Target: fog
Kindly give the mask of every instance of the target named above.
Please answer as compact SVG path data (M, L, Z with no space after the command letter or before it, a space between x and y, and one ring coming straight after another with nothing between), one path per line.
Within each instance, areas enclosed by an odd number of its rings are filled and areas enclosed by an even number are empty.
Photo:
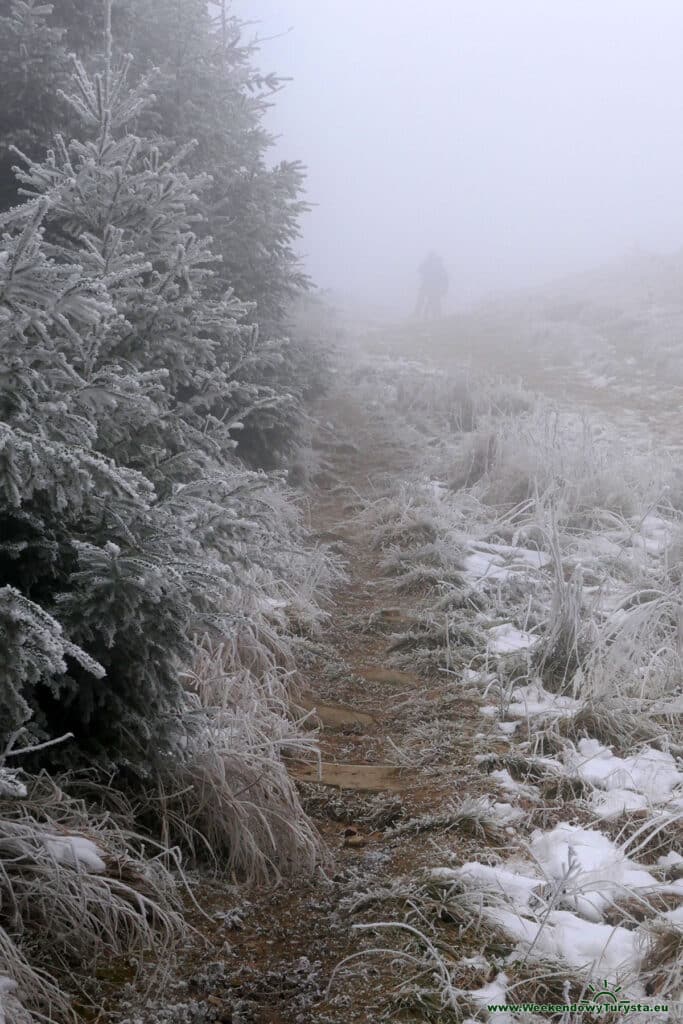
M418 4L384 0L235 0L234 13L252 22L246 34L263 36L261 65L293 78L271 111L269 126L278 136L277 157L301 159L308 167L308 194L316 209L306 218L301 246L307 268L319 284L408 311L414 303L417 265L431 247L441 252L451 275L451 309L493 292L526 286L618 258L635 245L660 252L679 248L683 240L683 116L683 7L678 0L427 0Z

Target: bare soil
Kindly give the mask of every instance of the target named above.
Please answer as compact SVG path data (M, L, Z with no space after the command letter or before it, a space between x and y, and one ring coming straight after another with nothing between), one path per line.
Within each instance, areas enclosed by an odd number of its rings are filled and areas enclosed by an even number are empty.
M290 773L300 784L305 805L324 840L329 856L313 877L288 879L269 890L248 891L223 879L201 880L194 892L203 913L188 905L187 914L197 933L160 977L157 964L149 983L150 1011L129 1012L142 996L128 992L129 1006L122 1005L122 983L130 973L118 965L110 970L110 1000L99 1021L214 1021L272 1024L343 1024L379 1021L386 1006L392 981L378 967L360 972L352 985L333 982L336 965L368 944L365 936L352 929L356 919L342 903L350 894L396 879L434 863L434 832L392 836L391 829L399 822L434 811L456 797L497 792L484 771L476 766L473 754L481 749L481 733L488 733L486 749L494 752L503 745L474 700L451 702L445 713L440 702L451 682L395 670L387 655L390 635L412 621L415 598L398 598L382 578L378 556L350 517L393 478L404 478L414 471L419 453L398 446L389 425L349 399L320 410L320 422L334 425L335 440L327 427L323 443L328 467L311 491L310 520L316 535L342 548L349 580L338 588L318 656L307 669L294 703L309 711L320 729L321 766L291 762ZM447 763L428 770L397 764L396 751L415 722L450 716L451 743ZM482 855L480 840L465 833L444 837L458 862Z
M412 475L419 463L420 452L402 447L380 415L359 405L351 395L319 409L319 421L327 425L318 441L327 463L310 494L310 526L320 541L333 544L344 554L349 579L335 592L328 628L295 698L320 731L321 766L291 762L290 769L328 850L328 859L312 877L290 879L269 890L247 891L222 879L200 882L196 895L204 914L187 907L197 934L168 970L167 1005L193 1003L195 1016L131 1016L130 1020L257 1022L261 1024L343 1024L412 1018L385 1014L393 982L378 963L374 970L360 970L352 984L334 979L337 964L367 946L366 935L352 929L359 915L350 914L345 901L351 894L410 875L435 862L435 843L456 862L487 858L486 843L464 831L391 835L396 823L437 810L454 798L487 794L501 798L474 754L504 752L507 748L476 700L445 701L452 683L447 679L404 672L392 667L388 653L391 635L413 621L416 600L391 591L379 568L379 556L353 520L353 515L394 482ZM493 328L477 337L464 322L452 322L448 331L431 333L421 357L445 364L456 361L522 378L531 387L569 403L609 406L611 396L588 388L572 367L543 367L532 354L510 357L509 336ZM449 719L451 741L446 762L422 768L397 763L396 751L418 721ZM410 356L415 337L395 333L374 339L379 348ZM656 415L646 387L632 408L641 419ZM120 1021L125 1014L111 1010L99 1019ZM554 808L546 806L544 825L552 824ZM157 973L151 1000L159 1007ZM530 819L539 809L528 806Z

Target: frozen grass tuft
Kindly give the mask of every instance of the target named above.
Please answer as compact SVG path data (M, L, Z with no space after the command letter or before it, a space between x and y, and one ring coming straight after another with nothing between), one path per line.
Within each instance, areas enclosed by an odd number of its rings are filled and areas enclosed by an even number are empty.
M188 706L187 719L191 724L185 756L161 760L158 776L158 794L148 802L149 811L161 822L164 841L169 845L180 844L196 860L208 861L215 869L253 882L312 869L322 855L319 837L303 809L294 783L289 776L283 756L288 755L306 759L316 756L316 737L291 718L285 677L272 664L257 678L221 646L214 649L206 639L198 650L192 681L197 697Z
M442 616L428 614L422 615L410 629L393 637L388 649L395 664L431 674L439 674L467 664L484 650L487 643L481 630L464 620L446 613Z
M545 688L556 693L564 693L572 689L575 677L585 663L590 647L590 630L583 613L583 581L581 569L577 566L569 580L565 581L559 538L556 529L548 540L552 555L553 573L553 589L545 635L539 648L534 655L534 666L542 678Z
M17 983L16 994L7 993L6 998L17 998L37 1018L66 1018L70 1016L71 994L64 989L77 990L85 966L90 974L113 956L154 951L155 959L185 932L177 899L177 885L163 862L166 851L154 850L154 844L117 823L112 815L99 815L83 802L73 799L47 775L26 778L27 794L20 799L0 800L0 973Z
M447 803L441 811L411 819L400 824L389 833L389 837L411 834L418 834L428 831L453 832L463 832L498 845L509 839L502 821L500 812L488 797L466 797L460 801Z
M500 418L469 436L451 471L450 486L472 488L481 502L494 507L514 506L532 498L544 503L553 502L560 526L587 527L595 523L596 512L605 510L625 518L645 515L652 505L653 495L661 497L670 474L666 459L654 459L631 451L601 425L569 414L563 414L540 401L530 413Z
M641 702L630 702L626 699L612 698L612 700L587 700L574 715L563 717L555 725L561 735L575 741L585 738L593 738L614 749L626 753L646 743L665 751L672 747L672 734L650 713L648 705ZM678 748L674 741L673 748Z
M642 968L647 990L650 995L680 1000L683 993L683 926L679 911L678 922L668 919L662 919L649 923L646 927L646 939L647 943Z

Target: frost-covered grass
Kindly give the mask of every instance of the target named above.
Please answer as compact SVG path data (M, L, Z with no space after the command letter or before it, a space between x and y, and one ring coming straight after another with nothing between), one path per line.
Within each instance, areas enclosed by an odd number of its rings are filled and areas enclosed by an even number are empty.
M467 797L446 805L438 812L413 818L399 824L391 831L390 835L397 836L435 830L446 833L456 831L471 832L474 836L496 843L501 843L509 839L507 827L521 816L521 812L516 811L508 804L492 801L487 797Z
M599 419L562 411L528 395L508 409L485 408L476 392L464 397L459 377L453 390L417 376L414 392L403 381L400 400L385 413L396 417L396 433L414 441L419 419L432 424L437 409L442 431L437 443L429 440L393 495L381 498L358 516L382 555L384 570L403 578L434 571L431 585L414 589L408 624L390 639L393 656L401 665L445 678L450 710L454 691L481 697L481 713L509 749L480 757L480 768L505 795L516 829L507 861L495 856L494 800L465 809L450 806L400 825L400 831L438 830L446 839L460 829L476 834L479 817L482 860L396 883L362 897L351 908L379 924L358 957L380 957L395 976L397 1004L424 1020L480 1019L486 1001L572 1001L599 974L625 986L631 996L683 998L680 962L683 897L683 771L679 733L683 701L683 639L681 530L676 474L669 457L623 437ZM395 755L402 762L446 772L452 722L437 717L421 720ZM464 985L462 946L481 956L488 969ZM435 396L451 394L455 409L449 421ZM340 969L354 970L354 959Z
M304 758L316 755L315 737L290 719L284 682L271 679L269 692L264 692L247 674L228 675L220 653L202 650L202 687L204 695L214 694L220 705L195 707L199 725L182 759L168 759L159 771L157 793L151 795L150 808L161 821L163 840L170 845L178 843L197 860L209 862L217 872L233 873L244 880L261 882L286 874L310 871L323 854L319 839L301 804L296 787L289 775L282 755L290 753Z
M531 499L546 507L551 505L557 522L570 527L590 526L596 516L605 512L627 518L647 514L653 497L663 497L665 480L662 462L633 451L599 423L567 413L539 401L527 414L496 418L482 429L464 439L453 462L448 481L453 488L470 487L481 501L490 506L514 506Z
M183 704L176 709L175 745L149 752L151 770L143 785L122 793L94 771L85 779L70 777L61 788L45 774L33 781L16 770L9 751L6 765L0 764L0 1005L12 1021L18 998L32 1013L67 1018L74 998L88 1000L80 985L113 955L136 955L153 950L157 964L185 930L176 900L181 865L189 861L250 884L275 881L287 874L309 872L325 858L321 842L286 768L286 757L316 758L316 737L294 714L289 690L309 641L319 636L328 616L325 606L331 587L343 577L338 559L309 540L294 502L278 488L262 489L250 512L258 526L255 535L235 548L234 585L225 590L214 615L198 618L192 657L177 669L184 688Z
M113 814L96 814L91 804L72 798L56 781L45 775L23 778L24 793L0 798L0 1008L4 1007L7 1021L22 1021L16 1000L26 1010L27 1020L69 1019L74 995L87 1002L78 980L89 976L113 956L138 955L142 969L147 953L154 964L187 931L180 914L177 883L169 869L175 865L163 849L131 831L129 823L118 824ZM128 809L128 823L134 818Z
M299 648L311 636L317 636L327 615L319 603L342 574L335 562L321 550L313 548L309 554L292 544L292 556L286 563L290 575L279 579L253 573L252 587L242 589L232 615L233 632L220 640L207 633L196 645L194 664L184 673L188 697L185 719L187 734L183 755L161 758L155 793L151 793L146 812L160 823L164 842L179 845L194 859L207 861L216 869L252 882L310 870L322 855L321 843L303 808L283 758L287 755L303 758L316 757L316 737L293 717L289 691L291 680L296 678Z

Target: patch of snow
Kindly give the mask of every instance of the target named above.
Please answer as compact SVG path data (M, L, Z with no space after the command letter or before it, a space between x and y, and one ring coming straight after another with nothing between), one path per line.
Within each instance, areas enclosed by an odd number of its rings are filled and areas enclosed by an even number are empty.
M487 959L483 955L479 954L472 957L465 957L460 960L459 965L468 966L484 969L488 969L490 965Z
M674 924L683 928L683 903L682 905L670 911L664 912L661 916Z
M449 492L448 485L443 481L436 479L431 479L429 482L429 490L432 496L437 499L442 497Z
M539 937L539 950L561 958L576 968L590 967L591 970L614 976L624 973L630 974L636 970L640 961L640 937L634 932L623 927L589 922L569 911L557 910L549 915L548 924Z
M619 816L626 812L645 810L648 805L647 797L628 789L616 788L606 792L597 790L591 793L590 800L591 807L598 818L608 819Z
M69 836L61 837L45 835L44 844L47 850L57 863L73 867L80 867L92 873L102 873L106 871L106 864L102 858L104 854L94 842L82 836Z
M502 654L512 653L531 648L538 641L538 637L518 629L510 623L506 623L488 629L488 652Z
M515 941L531 945L537 941L541 928L540 924L503 907L494 907L484 910L485 917L492 923L499 926L505 933Z
M480 542L475 545L475 550L495 554L501 556L508 561L525 563L535 569L541 569L551 563L552 559L548 552L517 546L506 545L489 542Z
M606 836L595 830L585 829L562 822L549 832L534 831L530 845L531 851L546 876L555 883L564 881L562 903L569 904L586 919L600 923L603 918L603 911L617 897L621 896L628 890L657 888L658 884L653 875L631 860Z
M500 557L493 554L486 555L482 553L472 552L465 556L463 560L464 570L464 576L472 582L479 582L485 579L491 579L502 580L508 578L511 574L510 569L504 566L503 561Z
M9 769L4 767L0 767L0 797L4 797L17 798L21 799L27 797L27 790L25 785L19 780L19 769Z
M509 980L506 974L501 971L494 980L478 989L470 990L467 995L481 1008L485 1010L488 1005L493 1004L501 1005L507 1003L507 988ZM489 1018L501 1024L515 1020L512 1015L503 1011L488 1014Z
M524 818L524 812L519 808L514 808L511 804L503 802L494 802L492 806L493 811L500 821L507 824Z
M17 985L14 979L0 973L0 1024L30 1024L34 1018L24 1009L16 995Z
M683 856L677 852L672 850L665 855L659 856L657 863L661 866L668 866L680 863L683 863Z
M628 790L642 795L649 804L663 804L674 796L674 790L683 784L683 774L670 754L648 746L636 754L625 758L619 758L597 740L585 738L579 741L577 749L566 751L565 761L582 779L603 790Z
M661 554L671 543L672 535L672 524L651 512L640 522L640 533L632 538L632 543L634 547L642 548L646 553L653 555Z
M514 779L512 777L507 769L502 769L491 771L490 777L498 783L505 792L515 796L524 798L529 800L536 801L540 800L540 795L538 791L535 787L521 783Z
M512 718L525 718L540 715L560 718L573 714L580 706L580 701L546 691L540 683L531 683L524 686L517 687L513 690L512 699L507 708L507 715Z
M640 938L637 933L624 928L588 921L572 912L564 910L552 910L541 923L502 907L484 909L484 915L489 922L499 927L513 940L533 948L536 955L558 958L575 968L613 976L624 974L632 975L637 970L640 960Z
M476 583L487 580L495 580L500 581L511 578L515 575L535 573L546 567L551 557L545 552L527 548L479 542L472 547L464 559L464 574L471 582Z
M476 862L468 862L458 869L454 869L454 874L473 888L481 888L490 892L497 892L514 903L517 908L528 908L534 891L543 887L544 879L537 876L524 875L499 866L494 867Z

